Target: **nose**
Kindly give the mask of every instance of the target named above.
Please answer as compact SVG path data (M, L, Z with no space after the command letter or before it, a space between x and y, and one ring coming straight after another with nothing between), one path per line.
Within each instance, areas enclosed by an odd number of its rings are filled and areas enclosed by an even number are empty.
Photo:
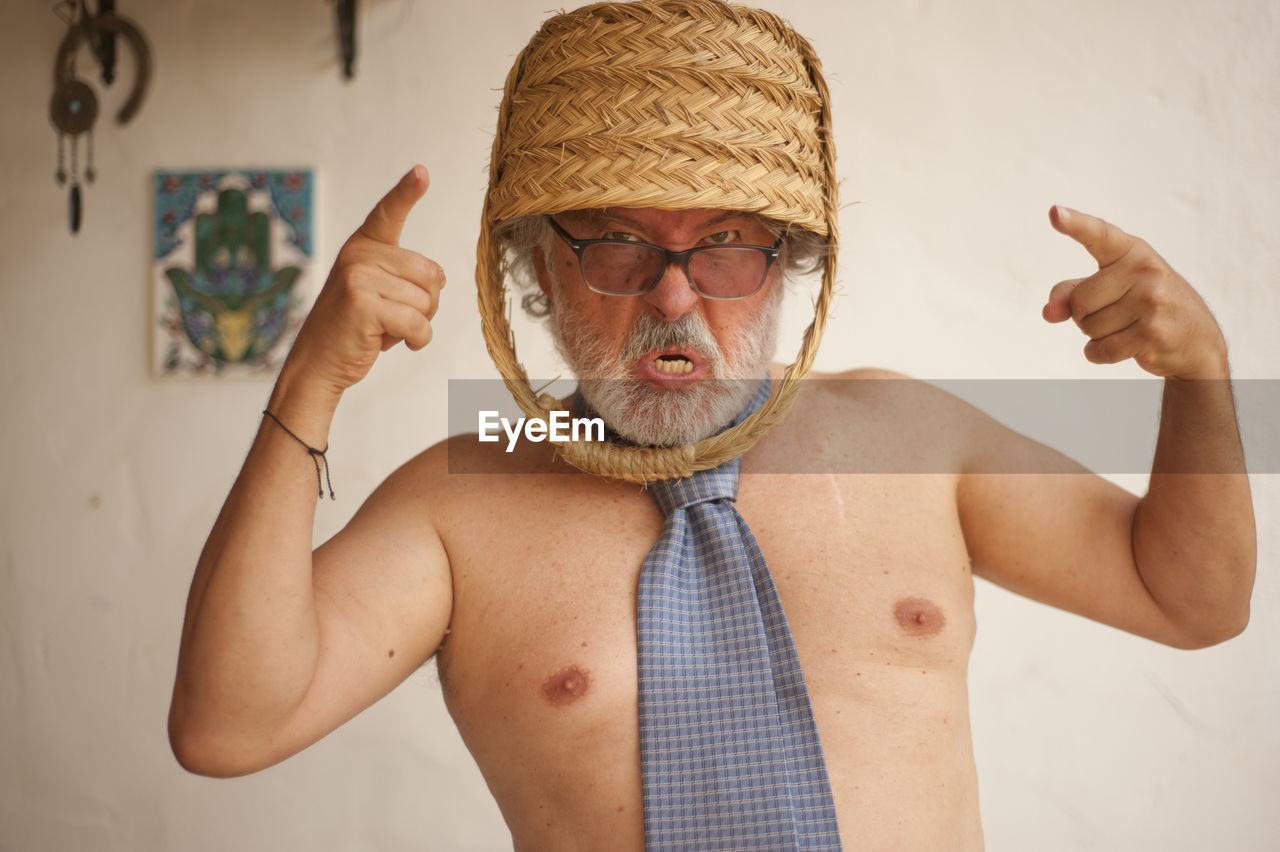
M693 289L680 263L672 263L667 266L663 276L653 290L645 294L643 298L657 317L666 322L674 322L698 305L700 298Z

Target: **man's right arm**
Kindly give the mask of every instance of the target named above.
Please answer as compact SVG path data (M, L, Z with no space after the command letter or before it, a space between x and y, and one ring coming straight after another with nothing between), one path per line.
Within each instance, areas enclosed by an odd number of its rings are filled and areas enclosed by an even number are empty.
M387 479L339 535L312 554L311 541L317 495L314 461L302 444L325 448L330 424L342 392L368 373L379 353L402 341L415 350L427 345L443 275L435 263L397 245L408 211L426 190L427 172L417 166L382 200L343 249L282 370L267 408L280 422L265 418L201 555L190 590L169 723L171 743L180 762L191 771L213 775L245 774L270 765L309 745L385 694L433 653L449 622L451 594L447 557L419 502L409 466Z

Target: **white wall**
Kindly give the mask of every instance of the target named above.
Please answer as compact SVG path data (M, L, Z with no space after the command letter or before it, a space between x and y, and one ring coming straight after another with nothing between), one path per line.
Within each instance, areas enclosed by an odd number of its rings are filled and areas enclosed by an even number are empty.
M466 3L366 0L362 5L358 80L339 82L328 2L122 2L153 42L156 77L140 116L125 129L99 121L96 184L88 189L83 233L66 234L63 192L54 185L54 134L46 119L53 55L63 32L48 3L0 0L0 508L0 850L503 849L510 840L444 710L430 669L311 751L249 779L216 782L185 775L167 752L165 718L187 583L199 549L257 423L267 383L165 383L148 377L149 173L156 168L310 164L319 171L318 246L326 263L376 198L415 160L432 169L433 187L408 224L405 243L438 259L451 275L435 341L425 354L390 353L344 403L331 436L338 502L320 507L317 539L331 535L391 468L444 434L446 378L496 376L481 344L470 276L495 108L508 65L551 5L543 0L472 0ZM1049 228L1044 211L1056 201L1099 213L1149 240L1204 293L1227 332L1238 377L1280 379L1276 271L1280 266L1280 7L1269 0L1077 2L779 0L774 6L817 43L834 93L844 190L841 297L819 366L884 365L929 378L1137 376L1136 368L1089 366L1074 328L1044 325L1038 311L1052 282L1089 272L1089 257ZM1242 637L1206 652L1179 653L981 586L972 713L990 849L1262 849L1280 846L1280 664L1278 477L1254 478L1261 547L1253 623ZM537 327L519 326L520 351L532 365L552 362ZM109 112L122 95L103 94Z

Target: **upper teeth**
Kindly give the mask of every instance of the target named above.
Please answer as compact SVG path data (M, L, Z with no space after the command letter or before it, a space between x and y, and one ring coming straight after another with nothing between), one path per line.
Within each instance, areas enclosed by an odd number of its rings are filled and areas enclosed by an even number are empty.
M691 372L694 367L692 362L682 357L674 358L661 358L655 359L653 363L655 368L659 371L669 374L683 374Z

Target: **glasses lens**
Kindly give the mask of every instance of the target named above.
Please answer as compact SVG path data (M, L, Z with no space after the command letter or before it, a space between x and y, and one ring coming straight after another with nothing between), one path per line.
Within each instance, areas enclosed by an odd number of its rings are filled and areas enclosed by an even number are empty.
M595 290L618 295L637 294L647 292L660 280L664 271L663 254L649 246L623 243L596 243L586 247L582 254L582 268L585 281Z
M689 257L689 273L698 291L711 298L739 298L754 293L763 282L766 273L767 259L765 253L757 249L742 247L717 247L698 251Z
M661 250L648 245L619 242L590 243L582 252L582 270L586 283L595 291L618 295L645 294L655 286L665 273L666 259ZM706 297L728 299L744 297L756 292L763 282L768 266L768 256L758 248L729 246L700 248L689 255L688 270L695 290Z

